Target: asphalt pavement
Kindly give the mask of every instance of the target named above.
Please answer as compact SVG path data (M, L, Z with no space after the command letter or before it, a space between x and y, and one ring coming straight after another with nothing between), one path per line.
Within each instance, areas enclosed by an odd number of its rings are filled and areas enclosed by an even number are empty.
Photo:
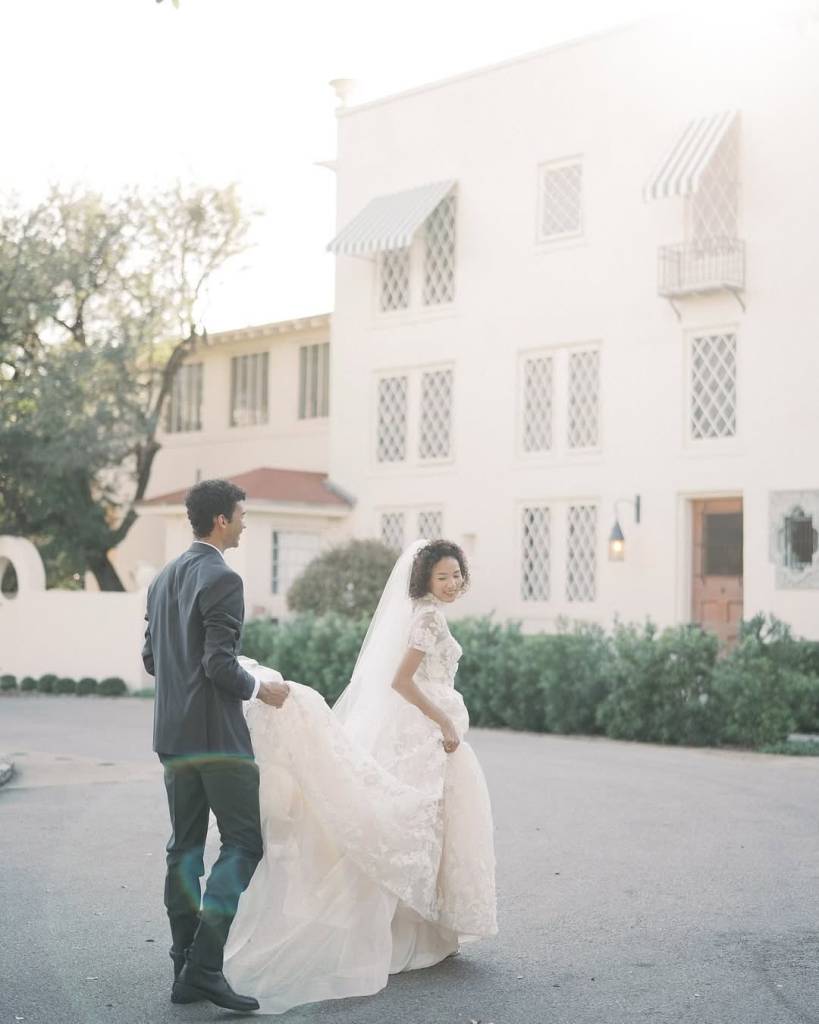
M332 1002L297 1009L280 1017L253 1017L285 1024L797 1024L819 1024L819 758L801 758L478 730L469 735L487 774L496 820L500 933L434 968L395 977L383 992L371 998ZM143 700L14 695L0 698L0 752L15 764L15 775L0 790L0 1024L189 1024L238 1018L209 1005L173 1006L169 1001L171 974L162 892L168 821L160 767L150 750L152 702Z

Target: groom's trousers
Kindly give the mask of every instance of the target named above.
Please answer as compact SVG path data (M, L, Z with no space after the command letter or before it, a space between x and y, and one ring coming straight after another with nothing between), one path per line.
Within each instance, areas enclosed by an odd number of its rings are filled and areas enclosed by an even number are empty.
M191 962L210 970L222 970L224 945L242 893L249 883L263 853L259 808L259 770L251 758L229 755L159 755L163 766L173 834L167 845L167 873L165 887L165 901L172 934L171 956L182 958L186 955ZM210 809L214 813L220 834L221 850L208 878L203 897L199 881L204 873L204 852Z

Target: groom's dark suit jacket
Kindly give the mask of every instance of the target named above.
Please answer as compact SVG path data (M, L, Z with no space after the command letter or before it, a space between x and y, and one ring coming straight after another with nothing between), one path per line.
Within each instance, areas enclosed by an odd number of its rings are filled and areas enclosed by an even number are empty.
M153 581L148 589L145 642L142 655L146 670L156 678L154 718L154 750L160 754L238 754L252 757L252 748L241 702L251 697L255 686L254 678L239 665L236 654L240 639L244 613L242 578L227 566L220 552L207 544L194 542L187 551L166 566Z

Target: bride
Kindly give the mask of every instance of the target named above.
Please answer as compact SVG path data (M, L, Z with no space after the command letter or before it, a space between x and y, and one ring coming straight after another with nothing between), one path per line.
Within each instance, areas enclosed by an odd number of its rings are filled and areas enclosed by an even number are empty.
M450 634L444 611L468 585L468 568L458 545L440 541L417 541L401 554L387 583L361 649L351 681L331 711L315 689L291 682L289 699L275 714L254 700L247 707L247 719L260 772L260 803L265 855L242 898L227 942L224 971L235 990L255 993L264 1012L280 1013L300 1003L376 993L387 984L389 974L431 966L458 951L459 943L497 933L491 808L482 771L464 736L469 726L465 705L453 682L462 650ZM244 658L245 667L263 681L281 676Z

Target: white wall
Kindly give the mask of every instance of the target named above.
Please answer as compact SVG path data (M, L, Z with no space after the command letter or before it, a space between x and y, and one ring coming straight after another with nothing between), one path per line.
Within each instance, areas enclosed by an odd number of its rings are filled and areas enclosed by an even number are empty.
M622 31L342 113L339 120L338 223L343 227L372 197L448 178L459 181L457 297L452 307L436 313L375 315L373 262L339 256L334 314L330 467L331 478L359 499L351 523L357 536L376 533L378 508L443 503L445 533L473 547L474 588L460 610L521 618L532 628L546 628L560 615L604 620L653 618L663 624L689 619L690 556L686 501L700 496L742 495L745 515L745 612L774 611L808 636L819 637L819 593L776 590L768 549L770 491L819 487L819 466L809 453L818 429L819 307L812 225L819 224L819 68L813 39L779 19L766 29L714 34L653 26ZM728 295L685 300L682 324L656 292L657 248L684 239L682 199L643 203L641 186L690 119L733 108L741 110L740 235L747 249L747 313ZM599 452L523 457L516 442L517 366L524 350L599 341L602 354L601 444ZM442 362L455 364L454 459L442 467L378 466L374 458L375 371L422 367ZM567 502L585 498L599 503L598 601L570 605L558 591L548 603L525 603L519 598L520 507L528 501ZM686 438L686 336L694 328L735 328L739 341L739 430L732 441L690 443ZM535 244L536 176L540 162L577 155L583 158L585 233L581 241L548 247ZM625 508L621 520L627 539L627 561L610 564L605 551L616 498L642 497L643 523L635 528ZM552 549L558 581L566 548Z
M0 674L37 677L49 673L76 679L86 676L101 679L111 676L122 678L131 689L152 685L154 681L144 672L140 655L144 633L145 591L125 593L100 593L77 591L45 590L45 576L39 554L29 542L17 537L0 537L0 562L10 561L18 574L18 594L12 598L0 596Z

